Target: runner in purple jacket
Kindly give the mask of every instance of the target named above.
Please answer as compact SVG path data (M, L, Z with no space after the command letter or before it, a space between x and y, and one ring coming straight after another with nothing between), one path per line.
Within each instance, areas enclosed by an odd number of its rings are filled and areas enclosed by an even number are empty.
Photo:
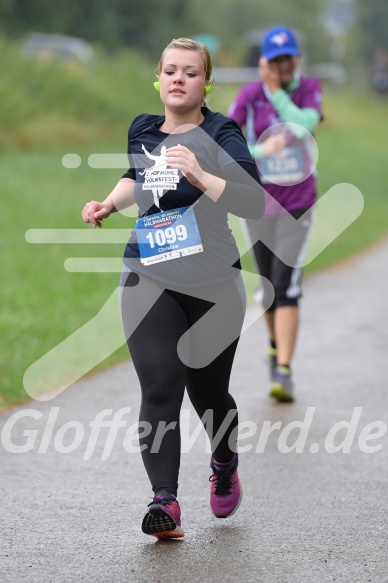
M315 173L316 145L312 133L321 119L321 88L318 80L297 75L296 71L300 57L300 50L294 32L284 27L276 27L267 31L262 44L262 55L259 61L260 80L243 87L227 114L244 128L251 153L256 161L266 193L266 208L264 217L260 221L245 220L259 274L261 278L261 285L256 298L263 302L269 335L269 353L271 384L270 395L279 401L294 401L291 364L296 342L299 318L299 300L301 293L302 262L312 224L314 212L313 206L316 200L316 178Z

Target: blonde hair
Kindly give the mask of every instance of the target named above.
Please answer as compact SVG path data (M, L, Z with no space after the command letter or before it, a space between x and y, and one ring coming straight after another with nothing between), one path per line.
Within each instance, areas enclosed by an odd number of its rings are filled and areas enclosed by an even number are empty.
M212 85L213 81L211 77L212 73L212 60L210 51L207 46L194 40L194 39L181 37L183 38L173 39L165 48L161 55L157 68L158 72L161 73L165 52L169 49L178 49L195 51L201 54L205 72L205 80L208 85ZM206 105L206 97L204 94L202 101L202 105Z

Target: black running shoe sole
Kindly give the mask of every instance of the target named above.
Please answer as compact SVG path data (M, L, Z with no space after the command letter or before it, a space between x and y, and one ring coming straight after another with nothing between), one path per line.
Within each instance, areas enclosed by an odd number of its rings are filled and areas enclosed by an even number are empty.
M162 533L166 531L174 531L177 527L176 523L168 513L156 506L155 508L150 508L146 515L144 517L142 524L142 531L146 534L155 534Z

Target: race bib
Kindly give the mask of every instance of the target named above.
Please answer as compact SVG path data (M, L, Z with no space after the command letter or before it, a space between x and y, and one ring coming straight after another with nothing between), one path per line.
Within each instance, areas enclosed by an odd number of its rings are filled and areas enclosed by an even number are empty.
M203 248L199 231L195 215L192 206L188 206L143 217L138 218L136 225L137 238L140 254L140 260L143 265L149 265L202 252Z
M300 146L287 147L272 155L260 159L259 167L263 183L273 183L279 185L288 185L297 184L305 178L305 173L303 151Z

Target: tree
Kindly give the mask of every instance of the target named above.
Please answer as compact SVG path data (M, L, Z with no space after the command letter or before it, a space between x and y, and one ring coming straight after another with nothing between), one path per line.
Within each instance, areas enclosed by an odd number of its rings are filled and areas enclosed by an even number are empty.
M189 3L178 0L141 0L137 3L126 0L68 0L64 2L52 2L52 0L2 0L0 8L0 27L4 34L17 37L31 31L72 35L81 37L92 42L100 43L110 50L126 46L130 46L155 56L173 36L193 35L196 31L195 24L187 16Z
M375 50L378 48L388 51L388 35L387 31L388 13L388 2L385 0L370 0L366 3L365 0L358 0L357 8L358 10L358 32L360 36L360 41L361 57L370 62Z
M270 3L265 0L240 0L237 6L236 0L138 0L64 0L58 3L51 0L0 0L0 32L17 38L28 32L46 32L79 36L91 42L101 44L109 50L115 50L124 47L132 47L149 55L153 60L157 59L165 45L174 37L191 36L202 33L216 36L226 51L226 59L238 63L242 58L238 52L246 50L244 35L249 30L281 24L300 30L305 36L304 46L309 60L317 61L325 48L325 37L320 21L320 14L327 0L299 0L297 4L282 0Z

